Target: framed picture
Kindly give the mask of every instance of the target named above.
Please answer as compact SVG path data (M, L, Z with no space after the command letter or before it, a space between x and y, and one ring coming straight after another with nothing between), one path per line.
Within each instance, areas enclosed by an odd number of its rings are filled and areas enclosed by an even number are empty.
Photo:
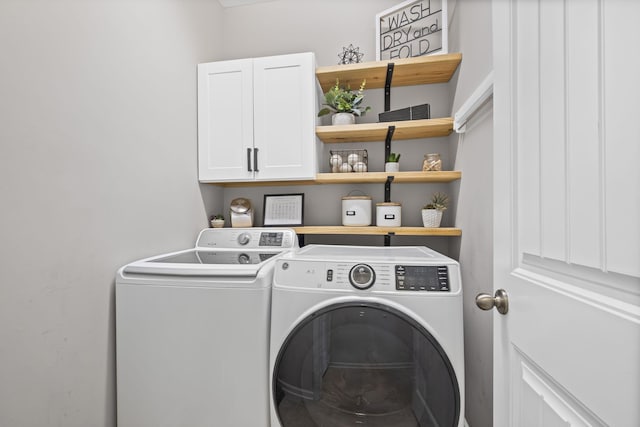
M303 220L304 193L296 193L294 194L276 194L264 195L263 212L263 226L303 226Z
M380 61L416 57L426 55L448 53L448 26L446 0L407 0L376 15L376 59Z

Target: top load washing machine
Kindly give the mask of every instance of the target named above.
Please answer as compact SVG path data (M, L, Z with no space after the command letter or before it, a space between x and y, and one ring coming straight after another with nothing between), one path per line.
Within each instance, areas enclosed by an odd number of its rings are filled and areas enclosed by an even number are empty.
M294 230L273 228L223 228L202 230L194 248L133 262L119 270L116 281L117 418L119 427L197 427L201 426L250 427L269 426L268 355L270 296L274 262L279 256L299 246Z
M310 245L276 260L272 293L270 360L271 425L287 427L344 426L414 427L418 426L459 427L464 426L464 382L462 292L458 262L425 247L367 247Z

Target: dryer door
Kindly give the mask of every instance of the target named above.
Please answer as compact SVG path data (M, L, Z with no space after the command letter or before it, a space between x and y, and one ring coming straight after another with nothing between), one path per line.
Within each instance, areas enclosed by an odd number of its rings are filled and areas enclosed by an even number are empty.
M385 427L424 426L457 427L460 416L460 399L458 382L453 368L442 348L431 334L413 319L397 310L382 304L356 303L343 303L327 307L315 313L300 323L285 340L274 366L273 391L274 403L281 425L286 427L367 425Z

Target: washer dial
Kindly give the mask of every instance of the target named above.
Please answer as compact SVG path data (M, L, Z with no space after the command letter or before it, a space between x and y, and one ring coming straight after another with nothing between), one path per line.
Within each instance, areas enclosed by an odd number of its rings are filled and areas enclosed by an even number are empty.
M245 231L238 236L237 241L239 244L243 246L248 244L249 243L251 239L251 235Z
M375 281L375 272L369 265L363 264L358 264L351 268L349 275L349 280L352 285L356 288L362 290L367 289L373 285Z

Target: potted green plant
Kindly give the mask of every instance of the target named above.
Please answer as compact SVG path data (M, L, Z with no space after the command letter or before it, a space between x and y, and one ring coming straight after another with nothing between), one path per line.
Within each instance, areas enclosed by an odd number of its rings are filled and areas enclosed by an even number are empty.
M224 223L225 219L223 215L221 214L217 214L210 217L210 222L212 227L215 228L220 228L224 227Z
M401 154L397 153L390 153L386 160L385 167L385 172L397 172L400 170L399 165L399 160L401 156Z
M326 106L317 113L319 117L332 113L332 124L355 124L355 116L364 116L366 112L370 110L371 106L363 107L361 105L364 99L364 90L366 83L366 78L362 83L358 91L352 91L348 85L346 87L340 86L339 79L336 79L336 84L325 93L325 101L322 105Z
M442 219L443 211L447 209L449 201L448 197L445 193L437 192L432 195L431 201L423 207L422 212L423 226L430 228L439 227Z

